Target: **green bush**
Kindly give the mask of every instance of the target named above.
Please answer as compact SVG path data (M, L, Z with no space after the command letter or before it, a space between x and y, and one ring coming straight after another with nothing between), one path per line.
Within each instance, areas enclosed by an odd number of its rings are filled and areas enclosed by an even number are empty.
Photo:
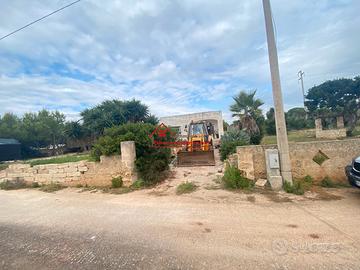
M254 186L254 182L248 179L243 176L240 170L233 166L229 165L227 165L222 180L223 183L225 188L230 189L248 189L253 187Z
M336 186L336 185L327 175L321 182L321 186L323 187L330 188L335 188Z
M104 136L100 137L92 149L92 157L97 160L99 160L101 155L107 155L120 154L120 143L123 141L135 141L137 159L136 162L136 167L140 177L143 179L146 184L152 184L164 179L164 172L166 171L171 160L171 154L170 149L160 149L152 147L152 141L149 136L157 126L146 123L128 123L123 125L105 129Z
M135 181L131 186L131 188L135 189L139 189L145 186L145 182L141 179L139 179Z
M181 184L176 188L176 194L179 195L187 193L190 193L196 190L197 186L192 182L185 182Z
M122 187L123 183L122 177L117 177L115 178L114 178L111 180L112 184L112 188L118 188Z
M284 183L283 187L284 191L288 193L292 193L298 195L303 195L305 191L304 188L304 187L301 181L294 180L292 185L290 182L286 181Z
M229 155L236 152L236 147L239 146L246 145L250 144L250 136L244 131L233 129L231 129L225 133L221 139L220 152L221 159L222 161L226 159Z

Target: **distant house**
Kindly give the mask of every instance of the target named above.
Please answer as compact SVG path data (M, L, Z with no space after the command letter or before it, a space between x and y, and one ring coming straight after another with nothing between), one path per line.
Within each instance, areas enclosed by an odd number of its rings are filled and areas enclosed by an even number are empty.
M0 161L17 160L21 159L21 143L14 139L4 139L0 138Z

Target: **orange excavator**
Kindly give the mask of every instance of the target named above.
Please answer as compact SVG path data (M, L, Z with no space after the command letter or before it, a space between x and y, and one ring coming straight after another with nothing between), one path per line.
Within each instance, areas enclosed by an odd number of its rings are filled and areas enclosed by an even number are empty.
M214 148L213 144L214 134L214 126L209 122L205 121L201 121L195 122L191 121L189 125L186 128L188 134L187 137L187 143L185 149L180 150L177 154L178 166L215 166Z

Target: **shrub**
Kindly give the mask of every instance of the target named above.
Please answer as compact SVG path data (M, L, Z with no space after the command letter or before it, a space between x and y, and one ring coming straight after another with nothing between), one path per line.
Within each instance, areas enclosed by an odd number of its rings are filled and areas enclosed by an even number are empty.
M171 154L170 149L158 149L152 147L152 142L149 136L156 127L154 125L146 123L130 123L109 128L104 131L104 136L99 138L99 139L92 149L92 155L96 160L100 160L100 155L111 155L120 153L120 143L123 141L135 141L137 159L136 162L136 167L140 177L143 179L146 184L153 184L163 179L164 173L168 168L171 158Z
M243 176L240 170L233 166L229 165L228 165L225 170L222 180L223 183L225 188L230 189L248 189L253 187L254 185L253 181L250 180Z
M114 178L111 180L112 184L112 188L118 188L122 187L123 183L122 177L117 177L115 178Z
M307 175L302 179L302 180L305 191L306 190L310 189L313 184L314 180L311 176Z
M131 188L135 189L139 189L145 186L145 182L141 179L139 179L135 181L131 186Z
M293 184L287 181L285 181L283 187L284 191L288 193L292 193L298 195L303 195L305 191L303 185L301 181L294 180Z
M250 137L246 132L241 130L231 129L225 133L221 139L220 151L221 159L221 160L225 160L228 156L229 155L236 152L236 147L239 146L246 145L250 144Z
M336 185L327 175L321 182L321 186L323 187L330 188L335 188L336 186Z
M17 189L26 188L26 182L24 180L20 179L17 179L13 180L4 180L4 181L0 183L0 189L7 190L12 190Z
M197 186L192 182L185 182L181 184L176 188L176 194L179 195L187 193L190 193L196 190L197 188Z

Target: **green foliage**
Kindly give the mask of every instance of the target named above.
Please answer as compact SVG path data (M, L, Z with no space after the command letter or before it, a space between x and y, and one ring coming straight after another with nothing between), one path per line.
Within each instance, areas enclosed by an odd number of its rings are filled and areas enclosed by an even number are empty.
M147 106L141 103L140 101L134 99L129 101L113 100L109 100L105 101L98 105L90 109L85 109L81 114L86 129L91 130L94 135L102 135L105 129L124 124L130 122L130 123L141 122L156 122L157 120L155 116L149 114L149 110Z
M305 190L311 189L310 188L313 184L314 183L314 179L311 176L307 175L303 178L303 181Z
M95 159L99 159L101 155L108 155L119 154L120 150L120 142L125 141L135 141L137 159L136 162L136 166L140 177L148 184L156 183L164 177L164 173L168 168L171 156L170 149L161 149L153 148L151 139L149 136L156 127L153 125L146 123L128 123L126 124L106 129L104 130L104 136L99 138L92 151L92 155Z
M240 170L233 166L229 165L227 165L222 180L223 183L225 188L230 189L249 189L253 187L254 186L254 182L250 180L243 176Z
M83 160L89 160L91 156L87 155L68 155L66 156L62 156L54 158L44 159L38 159L26 161L26 163L30 164L32 166L38 165L53 164L59 164L71 162L77 162Z
M265 130L267 135L275 135L276 133L275 117L275 113L274 108L270 108L270 110L266 113Z
M293 108L289 110L285 114L287 129L290 130L299 130L303 129L312 128L314 127L314 120L311 116L307 118L307 114L304 108Z
M284 183L283 187L284 191L288 193L292 193L296 195L303 195L304 193L305 192L303 183L300 181L294 180L292 185L290 182L286 181Z
M239 129L247 132L250 136L250 142L253 144L259 144L263 136L263 129L265 122L265 120L262 114L262 110L260 108L264 103L259 99L255 98L256 90L248 92L241 91L237 96L233 98L235 102L234 104L230 106L230 109L233 113L233 117L239 117L239 120L237 124Z
M225 160L228 156L229 155L236 152L236 148L237 146L248 145L250 142L250 137L245 131L234 129L230 129L224 134L221 140L220 151L221 160Z
M72 122L67 122L64 129L65 131L65 135L70 139L81 139L88 135L89 135L90 132L82 125L77 121L70 121Z
M50 145L54 145L57 146L65 140L64 128L65 124L65 116L57 111L51 112L46 110L42 110L37 113L27 113L21 118L9 113L5 114L2 118L0 116L0 137L5 138L13 138L19 140L22 145L22 157L39 156L39 153L34 148L46 147ZM54 154L57 148L52 147Z
M317 116L326 117L331 116L344 115L345 121L349 128L350 132L354 129L359 118L360 100L360 78L359 76L352 79L343 78L325 82L320 85L310 88L306 97L306 105L312 115Z
M65 188L66 187L60 184L61 183L52 182L51 183L43 185L41 185L40 190L46 192L51 193Z
M187 193L190 193L196 190L197 188L197 186L192 182L185 182L177 186L176 190L176 194L179 195Z
M123 183L122 177L115 177L117 178L113 178L111 181L112 185L112 188L118 188L122 187Z
M133 184L132 182L131 188L135 189L139 189L145 186L147 184L143 181L145 180L140 179L136 180Z
M7 190L13 190L17 189L26 188L26 184L24 180L20 179L15 179L17 180L4 180L4 181L0 183L0 189Z
M159 182L165 178L164 172L169 168L169 164L171 160L171 156L170 149L149 149L146 154L140 157L136 161L136 166L139 174L142 179L148 184L153 184Z
M327 176L320 182L322 183L320 183L322 187L329 188L335 188L336 186L336 185L333 181L332 179Z

